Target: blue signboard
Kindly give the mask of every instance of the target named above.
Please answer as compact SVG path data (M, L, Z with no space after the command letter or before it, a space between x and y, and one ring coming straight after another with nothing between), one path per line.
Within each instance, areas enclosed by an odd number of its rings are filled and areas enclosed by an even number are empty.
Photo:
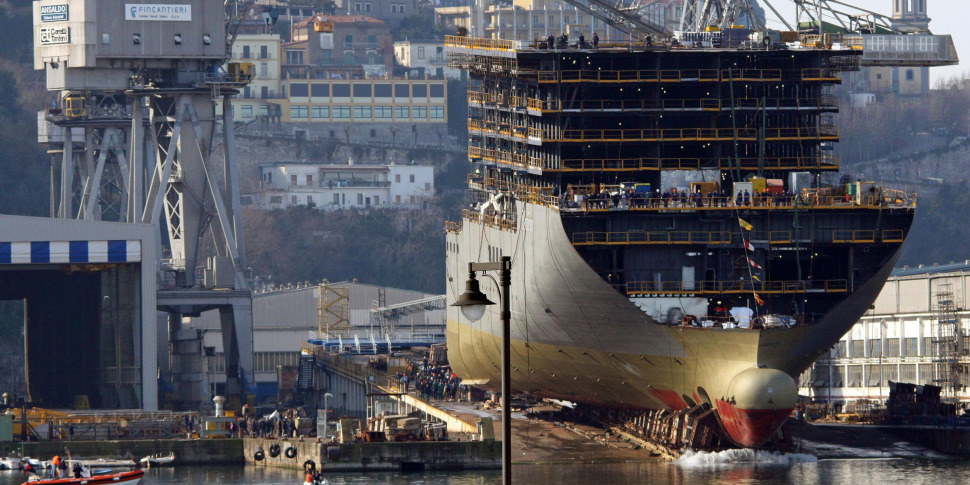
M45 5L40 7L41 20L44 22L65 21L69 20L69 5L65 4L59 4L57 5Z

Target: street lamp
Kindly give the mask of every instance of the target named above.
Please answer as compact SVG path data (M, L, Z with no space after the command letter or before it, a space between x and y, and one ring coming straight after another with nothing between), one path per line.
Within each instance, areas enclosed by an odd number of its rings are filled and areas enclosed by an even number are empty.
M328 392L324 394L324 408L323 427L324 437L325 442L328 436L328 422L329 406L328 399L334 397L331 393Z
M451 306L458 306L463 314L469 321L477 321L484 316L486 306L494 304L480 290L476 272L483 272L483 275L493 278L485 272L490 271L498 271L501 294L502 350L501 380L503 405L502 409L502 457L503 485L511 484L511 427L510 344L510 316L511 318L509 292L511 284L511 256L502 256L500 262L468 263L469 277L466 283L466 291Z

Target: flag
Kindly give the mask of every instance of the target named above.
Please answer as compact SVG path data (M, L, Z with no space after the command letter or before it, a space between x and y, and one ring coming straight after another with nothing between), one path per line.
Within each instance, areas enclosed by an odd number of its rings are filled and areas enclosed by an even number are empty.
M755 247L747 240L743 240L744 246L745 247L747 251L755 251Z
M754 293L754 297L756 301L759 306L764 306L765 304L764 300L756 293Z
M744 220L740 218L738 220L741 227L744 229L749 231L753 229L753 226Z
M760 278L756 275L753 274L751 275L752 279L753 279L759 282L761 282Z
M750 258L747 258L747 260L750 266L757 269L763 269L763 268Z

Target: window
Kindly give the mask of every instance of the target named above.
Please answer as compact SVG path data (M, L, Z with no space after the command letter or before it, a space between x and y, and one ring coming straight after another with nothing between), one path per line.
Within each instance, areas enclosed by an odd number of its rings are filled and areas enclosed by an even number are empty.
M412 118L416 119L427 119L427 107L421 106L417 106L413 108Z
M363 205L363 194L359 193L357 195L357 205Z
M398 6L398 13L403 14L405 13L405 4L404 6L403 4Z
M415 203L415 197L414 195L410 195L409 198L410 203L413 204Z
M410 183L414 183L415 181L415 176L414 174L410 174L409 177L409 181Z
M844 384L844 367L840 366L834 366L832 369L831 382L832 387L842 387Z
M852 340L851 344L849 357L864 357L864 340Z
M399 174L395 174L395 181L396 183L400 183L401 181L401 175Z
M354 64L354 56L355 58L353 51L345 51L344 54L344 62L347 64Z
M917 383L916 369L916 365L912 364L904 365L899 366L899 381L909 383Z
M312 207L316 205L315 204L313 200L313 196L311 195L307 195L307 205L308 207Z
M423 46L419 46L417 50L417 59L424 59L425 57L425 49Z
M271 196L270 199L270 203L275 204L281 204L282 202L282 196Z
M264 45L260 46L260 58L263 59L268 59L269 55L268 46Z
M333 92L333 98L345 98L350 97L350 84L334 84L332 88Z
M308 186L312 186L313 184L313 175L311 174L307 174L306 177L306 185Z
M934 364L919 364L918 369L919 373L918 382L925 385L928 384L936 384L936 378Z
M410 94L409 85L405 83L394 84L394 96L397 98L409 98Z
M333 204L335 205L339 205L340 203L340 194L336 193L334 193L333 196Z
M304 119L308 118L309 110L307 106L290 106L290 119Z
M904 351L906 356L918 356L918 342L917 338L906 338L904 341L905 347ZM905 381L908 382L915 382L915 374L912 381Z
M865 366L866 368L866 378L865 382L867 387L877 387L881 385L881 377L882 373L881 366L877 365L870 364Z
M246 45L244 45L242 51L242 58L245 59L249 59L251 56L250 46Z
M358 83L353 85L353 97L364 97L371 98L372 86L369 84Z
M356 2L355 5L355 11L357 12L361 12L362 10L362 6L360 2Z
M431 190L431 186L430 182L425 182L425 186L424 189L426 192L430 192Z
M880 339L871 339L869 343L869 352L868 356L873 357L883 356L882 349L882 343Z
M907 69L905 73L905 77L907 81L913 81L914 79L914 70L912 69Z
M349 35L345 35L344 40L345 46L349 48L353 46L353 35L351 34L347 34Z
M365 3L365 12L371 12L372 10L372 4L370 3Z
M372 138L376 138L376 129L370 129L370 137Z
M263 105L259 106L259 114L262 116L268 116L269 114L269 110L267 105Z
M353 119L366 119L368 120L372 118L371 107L367 106L355 106L353 109Z
M293 174L292 176L291 174L290 181L292 186L297 186L297 175Z
M438 106L436 107L429 107L429 118L434 119L444 119L444 107Z
M397 5L392 4L391 7L391 12L393 13L397 13Z
M319 97L326 98L330 96L330 84L311 84L311 95L314 97Z
M367 41L370 46L375 46L377 43L377 36L372 34L367 36Z
M253 114L252 105L242 105L241 108L240 117L243 118L252 118Z
M412 88L412 96L415 98L427 98L427 84L414 84Z
M409 109L408 107L394 107L394 119L410 119Z
M900 356L900 342L898 338L887 338L886 343L885 356Z
M332 119L349 119L351 115L349 106L333 106L332 109Z
M392 118L392 107L388 106L378 106L374 108L374 119L388 119Z
M846 340L841 340L835 344L835 346L831 349L830 356L832 358L840 358L847 357L846 352Z
M374 199L374 205L380 205L380 199L378 195L375 195L373 199Z
M400 204L401 202L401 197L400 195L396 195L395 198L395 203Z
M374 84L374 97L379 98L391 98L392 94L391 84Z
M260 62L260 76L263 77L267 77L268 75L268 63L264 62Z
M308 85L304 83L294 83L290 85L290 96L295 98L296 97L308 97Z
M316 119L330 119L330 106L311 106L311 118Z
M367 53L367 63L370 64L376 64L378 63L377 59L377 55L375 51L370 51L368 52Z
M304 50L286 50L286 63L289 64L301 65L304 64Z
M444 84L431 84L430 87L430 98L444 98Z

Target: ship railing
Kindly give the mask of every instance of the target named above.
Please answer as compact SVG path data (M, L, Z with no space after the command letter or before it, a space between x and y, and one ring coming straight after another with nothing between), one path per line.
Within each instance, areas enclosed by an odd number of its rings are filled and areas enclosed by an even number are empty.
M446 233L453 234L460 234L462 230L462 221L446 221L445 226Z
M738 165L743 169L758 169L760 165L766 169L838 169L839 159L836 155L824 154L816 157L766 157L760 160L756 158L741 158L736 161L729 158L721 158L716 166L711 159L687 158L665 158L661 159L653 158L583 159L571 159L561 160L557 167L564 171L606 171L653 170L683 170L698 169L706 167L717 167L721 169L730 169ZM545 169L557 169L547 165Z
M581 232L572 234L572 245L617 245L640 244L730 244L732 240L731 233L727 231L629 231L625 232Z
M586 69L581 70L543 71L520 70L516 73L517 77L533 80L543 83L571 83L584 82L613 83L641 83L646 82L669 83L694 82L759 81L780 81L782 77L782 69L739 69L735 70L701 69L628 70L600 70Z
M533 98L528 98L527 105L528 110L544 112L554 112L561 111L562 107L562 104L560 100L544 100Z
M446 35L444 43L446 47L454 47L485 50L490 50L515 51L515 41L498 39L492 39L475 37Z
M781 294L804 293L808 291L833 292L848 292L848 281L844 279L834 279L832 280L813 280L757 281L634 281L613 286L620 286L628 295L645 294L732 294L754 292L761 294Z
M801 70L801 79L804 81L813 81L836 82L841 81L840 70L832 68L806 68Z
M603 212L617 210L646 211L703 210L732 210L739 208L756 210L763 209L836 209L859 208L878 209L888 207L913 207L913 203L899 204L893 206L880 196L860 197L847 201L844 196L808 194L799 195L783 194L774 194L767 196L751 195L749 200L738 202L736 196L721 196L690 198L685 198L672 194L669 198L653 197L646 193L637 192L625 198L615 190L603 192L592 186L569 186L567 193L569 199L576 202L574 209L590 212Z
M507 219L497 215L489 214L482 214L479 212L466 209L462 211L463 218L473 222L477 222L487 226L503 230L511 231L515 231L517 226L514 220Z
M892 230L883 230L881 233L881 240L884 242L896 242L903 243L905 235L903 230L894 229Z
M832 230L832 242L837 243L874 243L876 239L876 231L872 230Z

